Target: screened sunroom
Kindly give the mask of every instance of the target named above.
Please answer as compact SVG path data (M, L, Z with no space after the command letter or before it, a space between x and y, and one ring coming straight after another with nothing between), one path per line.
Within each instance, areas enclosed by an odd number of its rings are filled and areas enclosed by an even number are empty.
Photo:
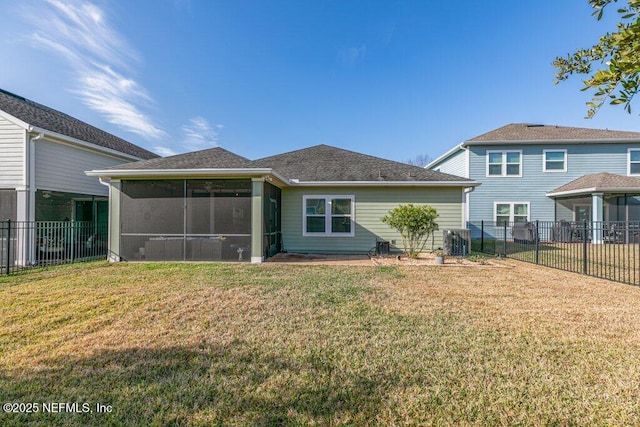
M232 179L184 179L122 180L120 187L120 258L125 260L168 261L251 261L252 231L252 180L248 178ZM266 255L279 250L279 189L267 183L261 183L271 196L265 201L264 222L268 229L264 230L264 243Z

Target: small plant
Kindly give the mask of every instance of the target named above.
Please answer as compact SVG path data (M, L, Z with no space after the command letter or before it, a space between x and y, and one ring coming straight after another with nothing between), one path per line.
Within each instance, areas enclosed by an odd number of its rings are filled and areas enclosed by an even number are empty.
M433 233L437 227L435 220L438 216L436 209L428 205L424 205L416 206L412 204L400 205L390 211L386 215L381 218L382 222L388 225L400 233L403 241L404 252L411 258L417 258L420 252L422 252L429 238Z

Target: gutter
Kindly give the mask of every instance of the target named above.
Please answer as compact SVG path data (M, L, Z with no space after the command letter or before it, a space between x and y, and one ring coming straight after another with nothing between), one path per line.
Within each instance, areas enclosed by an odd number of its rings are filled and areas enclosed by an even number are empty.
M306 181L290 180L291 184L295 186L302 186L309 187L320 186L343 187L374 186L378 186L382 187L389 186L419 186L428 187L432 186L447 187L475 187L480 185L480 182L474 181Z
M126 169L111 169L84 171L87 176L118 178L122 177L129 178L168 177L180 177L215 176L264 175L271 175L285 183L289 183L289 180L270 168L201 168L199 169L150 169L146 170Z
M619 187L615 188L599 187L594 187L590 188L587 188L575 190L571 190L559 192L554 192L546 193L545 196L550 197L558 197L578 195L587 195L595 193L625 193L638 192L640 188L638 187Z
M446 187L477 187L481 182L468 180L462 181L300 181L296 179L289 179L270 168L202 168L198 169L151 169L147 170L123 169L110 169L85 171L86 176L117 178L150 178L173 177L234 176L254 176L258 175L274 177L286 185L304 187L318 187L322 186L343 187L374 186L382 187L399 186L416 186L429 187L433 186Z
M110 154L121 159L126 159L135 161L144 160L143 158L121 152L117 150L102 146L58 133L37 127L29 125L27 129L28 132L33 133L45 134L53 138L75 145L90 149L93 151L98 151Z

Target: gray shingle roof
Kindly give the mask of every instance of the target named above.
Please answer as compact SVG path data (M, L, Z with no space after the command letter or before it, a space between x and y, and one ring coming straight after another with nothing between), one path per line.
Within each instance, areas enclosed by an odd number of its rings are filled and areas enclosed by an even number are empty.
M150 170L217 169L239 168L244 169L271 169L288 179L306 182L394 182L474 182L467 179L397 162L325 145L311 147L251 161L219 147L168 157L136 162L112 167L107 170L124 170L139 171Z
M401 182L412 181L462 181L466 179L457 176L435 172L430 170L393 161L325 145L319 145L311 147L256 160L252 164L256 167L270 167L291 179L297 179L301 181L336 181L340 182L349 181L397 181Z
M491 131L468 140L467 143L482 142L528 141L545 141L549 142L574 140L578 141L601 140L635 140L640 141L640 132L634 132L570 127L550 125L537 125L531 124L520 123L516 124L510 124Z
M143 148L61 112L30 100L0 89L0 110L4 111L14 117L32 126L60 134L144 159L158 157L157 155Z
M578 194L582 192L586 193L596 191L608 191L636 189L640 190L640 178L626 176L604 172L600 173L585 175L555 189L548 193L549 196L558 195L565 193L571 193Z
M246 168L251 167L251 161L241 156L219 147L208 149L182 154L172 156L141 161L115 166L109 169L122 170L157 170L196 169L239 168Z

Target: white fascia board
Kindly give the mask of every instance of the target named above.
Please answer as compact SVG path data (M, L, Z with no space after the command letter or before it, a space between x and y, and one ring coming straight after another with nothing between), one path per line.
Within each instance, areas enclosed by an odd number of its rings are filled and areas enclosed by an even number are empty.
M221 176L242 176L271 175L284 183L290 182L289 180L281 176L281 175L269 168L199 168L197 169L155 169L137 170L133 169L103 170L95 170L85 171L85 175L106 178L118 178L122 177L129 178L160 178L164 177Z
M2 110L0 110L0 117L1 117L13 123L18 126L22 127L23 129L28 130L30 126L29 125L29 124L21 120L10 114L9 114Z
M289 182L294 186L315 187L325 186L328 187L360 187L364 186L387 187L413 187L417 186L426 187L475 187L480 185L480 182L474 181L387 181L383 182L377 181L301 181L293 180Z
M595 187L591 187L593 188L588 188L558 192L554 192L546 193L546 197L558 197L580 195L589 195L595 193L631 193L633 192L640 193L640 187L619 187L613 188Z
M430 169L450 156L454 154L458 151L463 150L464 148L462 144L457 145L440 156L426 165L424 168L426 169Z
M27 131L33 133L42 133L47 136L60 140L69 144L79 146L88 149L92 151L96 151L111 155L111 156L134 161L144 160L143 158L121 152L117 150L105 147L75 138L41 128L32 126L28 126Z
M539 145L552 144L583 145L603 143L610 143L627 144L631 143L636 144L640 144L640 139L626 139L615 138L611 139L594 139L578 140L574 139L556 140L509 140L487 141L466 141L460 145L461 147L490 145L491 146L516 145Z

